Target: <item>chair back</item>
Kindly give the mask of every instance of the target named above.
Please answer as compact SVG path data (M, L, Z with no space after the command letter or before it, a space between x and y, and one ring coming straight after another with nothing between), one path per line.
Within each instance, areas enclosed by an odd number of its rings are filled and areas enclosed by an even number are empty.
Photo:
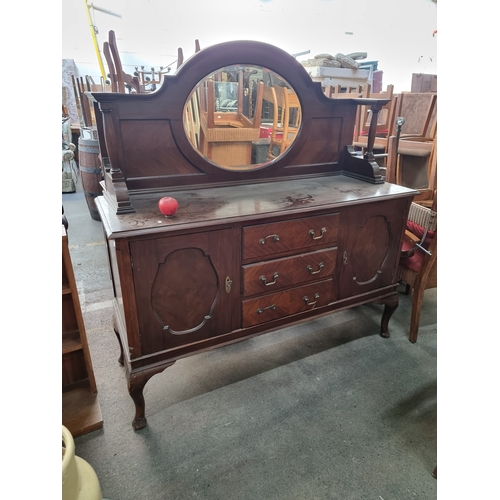
M417 137L424 138L431 137L436 133L437 121L437 94L433 93L417 93L403 92L396 97L395 108L395 118L400 117L404 118L405 122L401 128L401 138L408 137ZM394 118L390 131L390 135L396 135L396 122Z

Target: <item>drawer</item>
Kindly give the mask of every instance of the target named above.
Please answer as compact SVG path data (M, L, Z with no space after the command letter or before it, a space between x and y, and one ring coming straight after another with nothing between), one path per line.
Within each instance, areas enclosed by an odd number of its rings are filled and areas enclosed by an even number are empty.
M336 248L329 248L295 256L271 260L242 266L243 296L247 297L255 294L270 293L274 291L303 283L326 278L332 276L335 270L337 250Z
M327 215L310 217L298 219L245 227L243 229L243 259L260 258L266 256L283 253L293 250L307 249L326 244L334 245L337 241L340 214L336 213Z
M298 313L310 310L330 303L332 293L333 279L327 280L290 289L242 301L243 324L243 328L252 326L269 321L274 320Z

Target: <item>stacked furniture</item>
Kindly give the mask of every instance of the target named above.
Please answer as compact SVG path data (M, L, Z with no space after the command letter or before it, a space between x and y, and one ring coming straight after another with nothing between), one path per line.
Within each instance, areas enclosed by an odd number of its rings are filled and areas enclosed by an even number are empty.
M237 94L237 102L234 110L224 110L216 109L214 83L212 79L205 80L200 90L200 139L199 148L203 155L214 162L226 167L235 167L239 165L250 165L252 160L252 143L259 138L260 130L260 122L264 84L260 82L257 93L257 102L255 115L250 117L245 112L243 107L244 101L244 94L243 75L242 71L238 71ZM216 82L220 85L223 82Z
M272 106L273 114L273 119L270 136L269 146L268 159L273 160L285 152L290 146L297 136L301 119L300 103L294 90L285 86L271 85L273 86L264 86L263 101L268 103Z
M388 100L380 111L377 116L377 122L374 142L372 148L376 155L377 160L382 167L386 168L387 164L386 160L388 152L388 141L394 126L396 105L396 98L393 85L388 85L385 91L373 93L370 84L366 84L363 90L363 97ZM369 106L361 106L358 110L353 138L353 146L364 153L367 149L368 145L368 136L372 119L372 114Z
M352 87L351 86L343 88L340 84L336 85L328 85L323 88L323 90L326 96L332 98L342 98L365 97L369 97L370 88L370 84L367 83L363 85L359 85Z
M415 201L428 207L432 206L437 192L437 93L402 93L396 97L395 123L400 120L402 124L397 131L393 128L392 133L387 142L387 168L386 179L391 182L416 189L420 192L416 197Z

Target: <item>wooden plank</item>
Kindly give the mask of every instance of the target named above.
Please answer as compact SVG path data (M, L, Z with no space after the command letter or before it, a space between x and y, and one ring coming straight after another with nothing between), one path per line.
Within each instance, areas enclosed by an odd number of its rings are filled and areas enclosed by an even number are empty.
M97 393L93 395L88 388L80 388L62 394L62 423L71 433L73 437L76 437L103 427L103 421Z
M69 332L67 333L63 332L62 339L62 353L65 354L74 351L82 349L82 346L78 330L73 332Z

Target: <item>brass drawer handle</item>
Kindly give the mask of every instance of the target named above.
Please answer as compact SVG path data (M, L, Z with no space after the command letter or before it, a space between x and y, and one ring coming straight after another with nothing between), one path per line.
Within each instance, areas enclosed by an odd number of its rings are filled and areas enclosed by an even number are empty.
M316 303L320 296L317 292L314 296L314 302L309 302L309 300L307 296L304 296L303 299L306 303L308 306L316 304Z
M264 286L269 286L275 284L279 275L276 271L273 275L273 277L274 281L268 283L265 276L260 276L259 280L260 280L266 285Z
M276 309L276 305L272 304L274 305L269 306L265 308L259 308L257 311L258 314L262 314L264 311L269 309L272 310Z
M324 267L324 263L322 262L320 262L318 266L318 270L316 271L311 270L313 269L311 265L309 265L308 264L307 269L310 273L312 275L320 273L322 268Z
M271 234L273 235L269 235L264 238L261 238L259 242L260 245L264 245L265 244L267 239L269 238L273 238L274 241L277 242L280 240L279 236L276 234Z
M315 232L312 228L309 232L309 233L315 241L316 240L322 238L323 236L326 232L326 228L324 227L322 228L321 229L321 233L319 236L315 236Z

